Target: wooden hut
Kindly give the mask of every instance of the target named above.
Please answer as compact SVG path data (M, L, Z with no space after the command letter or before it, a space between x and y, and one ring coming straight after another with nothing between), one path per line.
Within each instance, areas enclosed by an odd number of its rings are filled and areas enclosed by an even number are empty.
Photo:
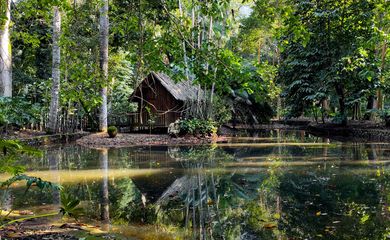
M137 103L138 107L138 111L131 114L130 123L133 129L143 129L151 127L156 128L164 128L168 127L170 123L174 122L182 116L184 109L185 102L189 100L197 100L202 94L202 90L197 87L192 85L191 81L183 81L176 83L168 76L166 74L162 73L151 72L139 85L131 96L130 100Z

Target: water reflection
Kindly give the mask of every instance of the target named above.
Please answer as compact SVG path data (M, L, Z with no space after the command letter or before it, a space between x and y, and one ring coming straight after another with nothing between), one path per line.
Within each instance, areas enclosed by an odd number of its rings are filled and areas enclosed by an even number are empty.
M93 150L75 146L69 146L47 150L47 154L41 159L25 160L31 170L29 174L63 184L69 192L80 198L89 218L102 219L104 230L109 230L109 225L126 224L144 226L150 225L173 231L172 236L186 239L387 239L390 233L390 191L389 173L390 147L384 144L341 143L311 136L303 132L288 132L273 131L259 134L254 138L242 137L230 139L228 143L210 146L167 146ZM58 193L40 193L32 191L29 199L12 202L18 208L38 206L43 202L58 205ZM140 233L128 232L129 227L121 227L124 234L146 238L147 232ZM12 190L14 195L21 194L17 188Z
M104 230L108 230L109 216L110 216L109 211L109 205L110 201L109 201L108 170L109 172L108 163L108 149L98 149L99 155L99 160L101 164L102 174L102 178L101 199L100 205L101 213L101 219L102 221L104 226Z

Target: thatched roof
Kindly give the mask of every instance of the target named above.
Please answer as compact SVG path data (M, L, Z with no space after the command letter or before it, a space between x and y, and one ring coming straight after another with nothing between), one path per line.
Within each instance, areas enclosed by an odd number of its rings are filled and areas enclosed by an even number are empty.
M204 94L203 90L196 86L192 85L192 81L188 80L175 83L170 77L163 73L161 73L151 72L146 79L150 79L159 81L173 97L177 100L183 101L190 100L196 100L198 96L198 91L200 91L199 94L200 97L203 98Z

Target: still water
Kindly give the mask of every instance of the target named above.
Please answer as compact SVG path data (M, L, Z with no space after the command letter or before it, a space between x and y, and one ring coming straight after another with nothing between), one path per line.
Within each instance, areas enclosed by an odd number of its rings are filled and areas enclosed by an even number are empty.
M310 135L302 131L280 131L258 132L252 136L230 138L227 143L215 145L191 146L152 146L112 149L90 149L74 145L69 145L46 149L43 158L22 160L28 169L27 174L60 183L69 194L80 199L87 219L102 220L101 228L133 239L390 239L390 145L382 143L365 143L339 142ZM59 193L31 190L27 198L14 198L12 203L17 209L38 208L54 209L60 206ZM23 193L15 189L14 196Z

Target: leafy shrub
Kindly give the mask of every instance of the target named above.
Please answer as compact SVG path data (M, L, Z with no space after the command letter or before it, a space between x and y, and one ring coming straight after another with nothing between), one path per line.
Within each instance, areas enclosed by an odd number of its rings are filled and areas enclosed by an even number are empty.
M184 135L184 134L197 135L195 134L208 135L215 134L217 131L217 124L215 121L209 120L194 119L196 118L192 119L188 119L180 120L179 124L180 126L180 133Z
M112 138L116 137L116 136L118 132L117 128L114 126L110 126L109 128L108 126L107 132L110 138Z
M220 125L227 123L232 119L232 107L225 103L229 100L226 99L223 99L217 96L216 96L214 101L213 102L213 113L215 121L216 122Z
M267 102L259 103L258 103L254 101L244 102L242 100L238 101L234 101L234 108L235 114L239 121L246 123L252 124L263 123L269 123L272 117L273 115L274 117L274 112L272 108Z
M17 127L22 127L29 124L39 121L41 109L39 105L35 104L31 104L31 103L19 98L0 97L0 128L9 126L9 125Z
M347 118L347 116L345 115L340 114L342 113L336 113L333 118L332 121L332 123L339 124L345 124L345 122Z
M385 122L386 127L390 127L390 109L384 109L380 111L379 114L379 115Z
M137 85L137 79L132 62L128 60L130 57L128 51L119 50L119 51L110 55L110 72L116 80L113 82L111 96L111 115L121 115L127 112L134 112L137 108L136 103L130 103L129 99L134 90L133 86Z

